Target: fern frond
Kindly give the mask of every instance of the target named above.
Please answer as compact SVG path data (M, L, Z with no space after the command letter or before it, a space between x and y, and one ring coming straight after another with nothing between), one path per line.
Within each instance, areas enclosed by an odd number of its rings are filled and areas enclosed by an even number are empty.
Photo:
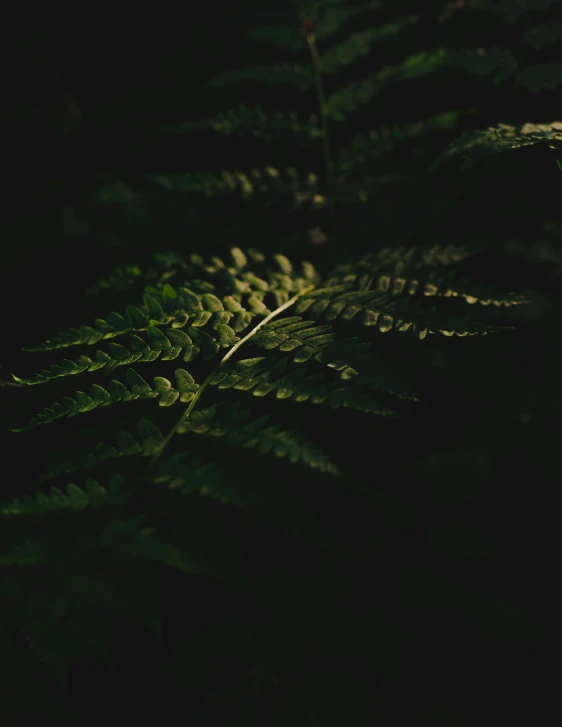
M40 346L23 349L29 351L47 351L78 345L92 345L104 339L114 338L133 332L147 331L160 325L171 324L172 329L184 328L189 322L191 328L207 327L216 342L227 332L219 326L229 325L236 334L247 327L255 315L268 314L270 309L262 302L270 294L273 305L280 306L294 293L319 280L318 274L310 262L302 261L300 270L295 270L285 255L273 255L274 267L265 261L265 256L252 249L244 251L236 247L231 249L232 265L227 264L215 255L208 265L200 255L192 254L189 263L178 257L173 263L178 267L167 270L186 278L190 288L182 286L174 287L168 283L146 286L142 306L128 305L124 313L111 312L106 319L96 319L94 326L82 326L78 329L72 328L53 337ZM116 347L111 354L102 354L100 359L91 362L84 357L76 364L69 362L63 364L61 372L57 369L44 371L42 375L52 378L51 374L66 375L73 372L78 373L77 367L109 364L128 355ZM167 342L153 329L149 349L174 348L174 342ZM140 343L137 336L130 339L131 355L147 353L146 343ZM210 292L218 287L222 290L222 300ZM182 336L175 346L190 345ZM206 339L201 330L194 338ZM168 328L167 335L174 337ZM255 273L263 272L264 278Z
M55 678L61 691L65 692L67 673L73 663L98 661L113 669L109 637L111 633L107 619L110 614L130 615L154 629L159 616L154 613L152 597L141 604L137 604L141 592L129 576L135 569L134 559L141 559L147 562L157 562L191 572L185 560L175 547L164 543L148 529L143 527L143 516L129 520L109 523L93 543L84 544L84 539L76 541L76 532L63 534L62 543L69 552L78 547L79 551L67 556L49 552L46 560L50 573L46 588L14 588L15 601L9 618L12 624L23 636L31 651L47 668ZM96 560L102 550L111 565L113 571L126 554L127 571L119 573L120 580L118 584L107 578L109 569L102 575L93 571L91 557L95 554ZM151 575L144 570L143 586ZM33 512L50 512L46 510L36 509ZM123 588L123 581L128 581L127 588ZM134 615L130 610L134 602Z
M38 493L33 497L15 498L11 504L0 506L0 515L12 516L17 515L34 515L69 510L81 510L91 507L97 507L103 504L117 492L121 490L124 482L120 476L114 474L109 477L108 489L101 485L98 481L91 479L86 482L85 490L71 483L67 484L64 492L56 487L51 487L49 495Z
M219 437L224 436L227 444L245 449L256 447L261 454L272 453L281 458L286 457L293 463L300 463L330 474L338 474L338 470L330 461L327 455L295 430L284 430L280 424L267 425L271 417L266 416L250 421L251 411L241 409L238 402L230 404L219 404L204 410L194 411L190 418L185 420L179 428L177 433L194 432L200 434Z
M292 196L295 209L308 204L313 210L323 208L326 204L326 198L320 194L317 175L311 172L302 180L295 169L289 168L282 174L273 167L267 167L263 170L252 170L246 173L240 171L200 172L189 174L158 176L150 176L148 180L173 191L190 192L199 192L208 197L218 197L239 194L243 200L256 196L270 203Z
M243 564L234 549L234 544L227 534L221 531L220 525L224 522L217 513L203 509L205 523L199 523L192 518L190 528L181 527L179 538L177 532L168 533L169 543L155 527L144 527L145 517L133 518L128 521L113 521L106 529L101 538L101 544L110 547L114 553L133 564L143 565L156 563L189 574L197 573L216 578L236 588L245 588L247 584ZM205 494L212 498L211 492Z
M318 362L325 364L330 368L340 372L340 378L345 381L353 379L352 383L387 394L401 398L419 402L419 396L410 389L399 376L397 362L388 357L382 355L380 351L373 351L370 343L361 341L356 337L339 340L323 348L315 357Z
M229 348L240 339L231 327L223 323L216 324L206 332L203 328L189 327L186 332L174 328L166 329L166 335L156 326L147 326L148 343L136 335L129 336L130 349L112 342L108 344L108 353L100 350L96 351L93 360L86 356L80 356L77 363L65 358L60 365L53 365L37 374L34 379L23 379L12 375L16 382L28 385L43 383L54 379L87 372L99 371L105 374L110 374L119 366L143 362L175 360L181 354L184 362L189 362L201 355L204 361L210 361L221 348ZM245 323L250 323L246 318Z
M115 551L120 552L130 558L137 558L146 562L159 563L190 574L195 570L191 565L180 549L162 540L155 532L154 528L143 527L145 516L125 520L111 521L100 538L100 543L105 546L109 546Z
M468 317L459 317L444 314L434 307L424 308L421 300L394 296L378 291L343 291L338 286L333 288L317 289L301 299L295 307L295 312L299 313L309 311L312 317L317 318L322 316L331 321L339 318L344 321L353 320L359 313L361 322L367 326L376 326L379 331L384 333L393 330L400 332L412 330L421 340L429 334L439 334L447 336L486 335L487 333L505 330L509 327L491 325Z
M110 274L97 280L85 293L89 296L96 295L103 291L109 290L116 291L122 291L126 290L133 285L135 281L145 279L147 274L143 272L139 266L135 265L116 266Z
M470 111L459 111L442 114L417 122L377 128L367 133L354 134L348 148L340 152L335 163L336 169L341 173L345 173L370 160L379 158L385 154L404 144L404 142L430 133L452 129L458 124L461 117Z
M447 68L460 69L483 76L493 75L495 83L501 83L517 71L517 63L511 52L494 47L490 49L473 49L454 51L441 48L423 52L407 57L401 64L385 67L375 74L333 93L327 100L329 116L336 121L343 121L353 112L370 102L392 84L416 78L421 78Z
M28 351L48 351L82 344L91 345L105 339L115 338L133 332L146 331L154 348L173 347L171 343L164 340L157 326L172 323L172 328L166 330L169 335L190 323L190 329L202 328L208 325L220 337L231 333L219 327L232 323L232 331L243 330L255 314L264 312L266 308L255 291L244 301L249 310L245 308L231 295L225 296L224 303L211 293L196 294L186 288L181 287L175 290L167 283L162 290L152 289L152 295L145 294L143 306L127 306L124 316L113 311L106 320L97 318L93 326L82 326L78 329L72 328L53 337L40 346L24 349ZM79 370L94 370L128 355L115 345L109 354L103 354L95 361L89 361L82 357L78 364L63 364L69 373L79 373L75 367L86 367ZM132 349L131 356L146 352L146 343L136 335L128 338ZM251 285L243 283L256 283L256 276L243 275L241 287L251 291ZM232 275L232 280L236 285L236 280ZM201 330L196 336L203 334Z
M328 288L343 284L347 289L370 290L380 277L382 287L387 287L390 292L410 292L407 283L396 283L396 287L400 286L400 290L395 290L394 283L390 282L386 286L385 279L403 278L407 280L412 277L422 279L433 274L439 277L449 267L474 255L478 250L459 245L435 245L431 247L419 246L412 247L382 248L377 252L368 254L355 263L338 265L324 281L324 287ZM415 292L419 290L417 282Z
M471 168L481 160L497 153L545 142L554 149L559 148L562 143L562 121L554 121L549 124L536 124L528 123L518 127L501 124L496 127L489 127L486 131L476 130L464 134L451 145L434 163L430 169L434 169L445 161L460 155L464 161L462 168L466 169Z
M309 0L302 5L298 15L302 22L308 19L312 22L314 34L319 40L327 40L338 32L349 21L368 11L376 10L380 7L380 3L373 0L353 6L349 4L344 0Z
M351 35L341 42L331 47L321 55L322 71L328 74L334 74L370 52L372 45L381 40L398 34L408 27L414 24L419 20L419 16L412 15L384 25L369 27L365 30Z
M484 306L493 305L497 307L507 307L531 302L522 295L512 292L502 293L497 291L491 286L475 281L468 277L459 277L456 271L452 270L443 275L432 274L427 281L416 290L416 280L407 280L408 292L412 294L418 292L425 296L450 297L461 297L469 304L477 303ZM401 292L399 279L392 280L393 292ZM387 289L385 280L383 285L380 277L376 284L379 290Z
M365 78L360 81L352 83L330 95L327 101L327 112L334 121L343 121L353 112L370 102L390 84L404 80L426 76L447 66L447 53L443 48L438 50L419 53L408 57L399 65L386 67L377 73Z
M188 267L181 257L175 253L169 251L153 254L154 266L143 269L137 265L133 264L115 267L108 275L99 278L91 287L87 289L85 294L90 297L108 291L123 291L129 289L136 281L156 281L163 283L178 273L176 268Z
M305 261L300 262L301 271L295 270L291 262L284 255L274 254L271 261L255 249L249 248L244 251L234 246L230 251L232 262L225 262L216 255L207 263L201 255L191 254L189 263L184 264L183 269L176 271L192 284L197 293L211 292L219 288L227 295L222 299L224 305L228 308L226 301L232 302L232 295L280 291L296 292L309 284L318 282L319 277L313 266ZM153 292L152 288L147 288L147 292ZM240 302L241 298L237 297L236 301Z
M184 369L175 370L176 387L167 379L160 377L154 377L154 389L133 369L127 369L127 379L130 389L121 382L114 380L109 381L107 390L95 383L90 388L90 396L81 391L76 391L73 398L67 396L63 398L62 402L56 402L39 414L33 417L27 426L10 430L16 432L25 431L34 427L49 423L61 418L69 418L96 408L108 406L117 403L149 398L159 398L159 406L170 406L178 400L182 402L187 402L192 400L199 385L194 383L193 377Z
M179 434L189 432L219 437L224 436L227 444L246 448L257 446L260 453L265 454L271 451L278 456L287 457L293 462L298 462L323 471L337 474L337 470L325 454L295 431L282 430L280 425L265 426L271 417L267 416L255 421L248 421L251 414L250 410L241 410L237 401L232 404L215 405L204 410L196 411L178 429ZM140 440L125 431L121 431L114 445L100 443L87 457L74 461L66 459L61 465L49 467L40 482L84 468L96 466L107 460L138 454L144 456L152 456L157 452L164 438L159 429L147 419L138 421L137 428ZM183 452L184 457L193 457L189 452ZM199 474L204 475L204 467Z
M124 430L118 433L113 444L99 442L87 456L76 459L66 456L62 462L55 464L48 465L44 473L35 484L39 485L56 477L69 474L85 468L95 467L109 460L136 455L151 456L157 452L164 438L157 426L147 418L141 418L136 425L138 436L137 438L130 433Z
M399 274L404 274L408 271L420 271L431 267L438 268L460 262L468 258L475 253L475 250L462 245L434 245L430 247L420 246L389 248L381 248L375 255L366 256L359 264L363 266L374 266L376 271L394 275Z
M271 350L276 349L283 352L294 351L293 363L305 363L313 358L333 369L341 372L340 377L344 381L356 376L354 382L372 389L410 399L417 400L416 396L394 375L390 374L388 362L383 358L367 353L372 345L367 342L360 342L358 338L342 339L331 325L318 326L312 321L308 321L297 316L281 319L264 327L252 340L255 345Z
M182 326L187 322L184 311L197 312L195 325L203 325L210 320L209 311L203 307L206 300L209 307L216 309L214 297L199 297L187 289L176 291L170 284L166 284L161 290L147 285L143 306L127 306L124 316L116 312L110 313L106 320L97 318L93 326L82 326L78 329L72 328L53 337L40 346L23 350L32 351L44 351L82 344L92 345L103 339L112 338L137 330L146 330L150 325L168 323Z
M366 3L353 7L345 4L340 0L329 0L324 2L314 3L302 3L298 15L302 23L307 20L311 23L314 34L320 40L327 40L337 33L347 22L365 12L377 8L377 2ZM277 26L265 26L254 29L249 32L248 37L255 41L277 46L290 53L296 53L303 49L304 44L303 35L297 27Z
M337 336L330 325L316 326L314 322L303 320L300 316L283 318L265 325L251 340L254 345L270 350L278 348L282 352L296 351L292 360L297 363L303 363L319 353L324 346L335 341Z
M343 282L356 286L361 291L371 290L394 295L415 295L429 297L462 298L469 304L479 303L484 306L493 305L497 307L522 304L530 302L521 294L498 291L492 286L477 282L466 276L460 277L455 270L449 269L441 270L429 265L408 265L402 260L400 271L384 270L385 267L396 267L371 263L369 272L361 276L350 273L343 278L337 276L327 281L327 285Z
M154 480L157 484L165 484L171 490L176 490L184 494L199 494L222 503L241 508L248 507L249 500L245 493L241 493L237 482L229 474L214 463L204 463L201 459L194 457L189 453L183 452L159 461Z
M322 134L317 115L313 115L306 121L300 121L297 112L288 112L278 111L268 112L260 107L249 108L243 104L235 109L231 109L212 118L201 121L180 123L161 127L157 132L163 134L182 134L201 129L207 128L226 136L253 136L269 141L279 138L288 138L303 141L320 138Z
M368 393L357 388L341 386L341 381L324 382L324 373L309 374L306 368L301 367L285 372L288 361L287 357L269 356L242 360L231 363L215 373L210 381L210 385L223 389L233 388L238 390L251 391L254 396L265 396L274 391L279 399L293 398L297 402L328 403L332 408L349 407L361 411L394 417L395 413L382 402L381 398L369 397Z
M40 564L45 562L45 555L42 548L35 543L29 540L25 540L14 547L12 553L7 555L0 554L0 565L11 566L30 566ZM5 507L9 508L10 504Z

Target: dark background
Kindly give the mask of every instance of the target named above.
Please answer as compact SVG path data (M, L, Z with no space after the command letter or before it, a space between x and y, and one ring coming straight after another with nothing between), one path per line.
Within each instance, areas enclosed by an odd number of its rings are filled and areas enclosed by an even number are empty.
M435 340L412 355L412 365L429 403L420 415L376 426L377 452L370 441L337 439L336 452L437 524L474 528L500 544L501 556L425 551L409 534L393 533L382 588L395 590L387 598L410 630L399 670L364 685L385 725L417 720L433 724L547 725L541 711L556 694L560 637L558 582L560 395L560 304L561 174L547 146L516 151L484 171L465 173L450 167L429 177L426 169L459 131L502 123L547 122L560 118L560 88L533 94L509 82L496 86L489 78L449 71L397 85L333 134L335 146L353 131L391 123L406 123L452 109L472 109L461 130L394 151L384 169L411 169L415 180L380 191L368 210L340 209L341 249L350 256L388 244L490 243L466 268L472 275L530 295L534 302L513 314L516 331L497 338ZM243 205L237 200L220 203L195 195L165 195L146 182L146 175L284 164L288 157L297 169L321 169L321 150L224 137L207 132L170 136L153 133L164 124L205 118L240 103L315 113L315 96L275 86L241 85L215 91L204 84L228 69L282 60L281 50L247 41L246 32L262 21L260 4L247 2L227 11L209 4L189 4L176 16L132 9L129 15L99 17L99 10L10 14L2 32L4 177L0 279L3 313L0 378L42 368L20 349L46 339L50 334L116 309L119 299L86 299L83 292L114 265L145 260L157 249L222 255L233 244L304 257L323 267L326 250L310 245L309 228L328 225L324 213ZM557 17L554 8L508 25L499 16L471 11L439 24L442 3L425 3L420 24L385 43L346 72L350 78L360 77L418 51L445 44L449 48L512 47L522 64L560 59L560 43L535 58L519 41L534 16L538 22ZM68 712L83 718L82 709L103 719L112 702L116 722L149 713L165 719L184 707L187 720L204 689L191 691L184 705L181 691L158 687L161 655L137 644L124 657L117 683L78 677ZM43 468L65 434L65 447L83 444L86 429L39 428L23 435L5 432L37 409L34 390L0 387L0 442L4 456L3 500L20 492ZM504 639L474 634L433 585L451 581L520 609ZM378 588L369 572L351 570L341 577L341 590L351 595L344 611L352 621L364 595ZM206 584L192 615L214 632L213 612L222 594ZM377 14L376 23L418 11L417 3L404 1L402 14L393 2ZM103 206L96 190L108 186L124 195L122 203ZM229 682L229 664L208 659L218 679ZM278 9L281 21L289 3L267 3L267 25ZM252 617L234 602L228 608L232 622ZM314 669L330 671L328 655ZM341 725L349 715L342 707Z

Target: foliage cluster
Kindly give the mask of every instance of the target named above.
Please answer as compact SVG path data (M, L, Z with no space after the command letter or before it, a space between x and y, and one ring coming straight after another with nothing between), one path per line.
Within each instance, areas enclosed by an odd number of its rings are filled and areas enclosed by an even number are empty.
M558 1L431 3L428 13L369 1L315 0L239 16L260 56L272 61L218 73L198 93L205 110L232 97L232 107L174 120L164 110L142 126L141 142L218 148L216 168L126 170L127 176L90 165L85 198L64 209L68 237L99 254L110 272L85 271L83 309L76 313L70 291L63 291L61 332L30 348L42 369L32 374L27 356L13 357L19 374L1 392L16 410L9 418L10 438L38 437L52 428L47 461L23 489L7 483L1 508L0 661L6 708L15 714L84 721L85 698L105 683L117 722L130 710L168 720L179 710L193 724L363 725L400 723L403 718L447 726L480 724L485 694L471 705L461 683L475 679L474 664L485 660L509 684L509 660L528 678L527 654L538 653L555 627L520 590L518 528L526 502L499 486L521 469L554 489L552 444L560 430L562 400L556 378L561 229L555 210L527 207L536 244L488 224L484 201L504 168L519 184L525 164L560 183L562 124L553 99L562 81ZM94 110L89 121L59 85L66 117L56 117L62 145L94 137L119 115L113 107ZM498 27L486 47L463 44L483 18L493 18ZM28 236L45 221L40 215L10 229L15 239ZM483 205L473 227L459 198ZM531 361L537 385L523 390L521 373ZM19 326L17 335L42 336L43 324ZM264 86L261 106L247 98ZM440 92L453 82L451 98ZM507 525L496 522L505 509Z

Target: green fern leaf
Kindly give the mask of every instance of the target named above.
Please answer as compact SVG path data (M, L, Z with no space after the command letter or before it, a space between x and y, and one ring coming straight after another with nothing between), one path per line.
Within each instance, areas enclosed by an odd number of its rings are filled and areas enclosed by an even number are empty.
M286 138L291 140L304 142L322 137L317 116L313 115L306 121L300 121L296 113L279 111L267 112L261 107L250 108L241 104L238 108L229 110L214 117L203 121L182 123L161 127L157 133L162 134L182 134L201 129L208 128L223 135L237 137L252 136L269 141L279 138Z
M506 330L510 327L496 326L468 317L455 317L443 315L435 308L423 308L421 301L389 295L378 291L342 291L341 286L327 289L317 289L299 300L295 307L295 312L299 313L308 311L312 317L317 318L322 316L331 321L338 319L349 321L360 315L361 322L367 326L376 326L379 331L383 333L393 330L400 332L412 330L421 340L428 335L437 333L447 336L485 335L490 332Z
M128 289L133 285L135 281L153 277L148 273L143 273L142 269L136 265L128 265L114 268L112 272L107 276L99 279L86 292L86 296L92 296L108 290L117 291L123 291Z
M367 412L388 416L395 416L394 412L379 399L371 396L365 391L355 388L342 386L340 381L323 382L324 374L320 373L309 375L305 368L290 369L286 373L288 359L284 357L270 356L242 360L227 365L213 375L210 384L221 389L233 388L237 390L252 391L253 396L265 396L274 391L277 398L283 399L292 398L298 402L327 403L333 408L348 407Z
M382 355L380 351L372 351L370 344L353 337L348 339L338 340L334 344L329 344L316 356L316 360L340 372L340 378L345 381L352 379L357 385L409 400L420 401L419 396L410 389L404 382L406 378L406 372L402 370L403 379L399 374L400 367L397 362L386 356Z
M396 35L406 28L418 22L418 16L412 15L384 25L372 27L349 36L344 40L323 53L321 59L323 72L333 74L370 52L372 45L379 41Z
M344 5L340 0L331 0L327 2L315 3L310 2L302 4L298 15L301 21L309 20L312 24L312 28L316 37L321 40L327 40L335 34L349 21L363 13L376 7L376 3L367 3L353 7ZM249 38L255 41L275 45L290 53L295 53L303 49L304 41L304 35L296 28L285 27L281 26L265 26L254 29L249 33Z
M409 140L428 134L452 129L458 124L461 117L469 111L459 111L457 112L450 112L429 118L418 122L387 127L380 127L367 133L355 134L352 138L348 148L341 151L337 158L335 165L340 174L345 174L363 164L391 152L396 148L403 146Z
M211 360L221 348L229 348L240 339L231 327L223 323L219 323L209 328L209 332L201 328L189 327L186 332L176 329L167 329L165 334L154 326L147 326L148 344L139 336L134 335L129 337L130 349L118 344L109 343L108 352L96 351L93 359L81 355L76 363L65 358L61 365L53 365L37 374L34 379L24 379L13 375L14 380L21 384L32 385L67 376L88 372L100 371L105 374L111 374L117 367L133 363L152 362L159 358L161 361L173 360L182 355L184 362L192 361L200 355L206 361ZM251 315L243 319L244 327L250 323Z
M447 263L443 262L441 270L434 265L424 265L421 259L407 261L407 256L403 259L390 260L385 263L372 256L365 259L358 268L359 272L364 265L369 271L362 275L350 273L333 277L328 282L333 284L342 281L355 287L362 292L371 290L394 295L402 294L429 297L461 298L470 304L478 303L484 306L493 305L497 307L506 307L531 302L520 294L497 291L492 286L473 281L468 277L460 277L454 269L447 269Z
M377 73L349 85L333 93L327 100L327 112L330 118L336 121L344 121L354 111L369 103L392 83L396 83L403 80L422 77L433 73L447 66L448 61L447 52L443 49L429 52L423 52L406 58L400 65L386 67Z
M147 457L152 456L157 452L164 439L162 434L156 425L146 418L142 418L137 423L138 438L126 431L120 431L116 436L113 444L99 442L87 456L74 459L66 455L63 461L57 464L48 465L45 472L35 484L39 485L53 478L68 474L82 469L96 467L105 462L118 458L139 455Z
M241 492L236 481L214 463L205 463L200 459L186 452L182 452L159 462L154 481L159 484L166 484L170 490L176 490L184 494L196 493L225 504L232 505L241 508L247 507L250 501Z
M501 124L497 127L491 127L484 131L478 130L464 134L447 149L430 168L434 169L445 161L461 155L464 160L463 169L472 168L476 163L485 158L503 151L507 151L544 142L555 148L560 148L562 141L562 122L554 121L549 124L528 124L518 127Z
M238 194L244 200L257 196L270 202L275 199L292 197L295 209L307 204L311 209L319 209L326 205L326 200L319 192L318 177L310 172L305 179L301 179L294 168L289 168L282 174L273 167L267 167L263 170L253 169L247 173L239 171L199 172L191 174L152 176L147 180L172 191L198 192L207 197L223 197L233 194Z
M76 345L92 345L104 339L114 338L131 332L151 329L150 334L155 341L163 343L164 339L157 334L154 327L170 323L173 329L185 327L189 321L191 328L201 328L210 323L210 327L230 322L232 318L235 325L247 319L245 309L230 296L225 296L228 300L226 308L217 297L210 293L196 294L187 288L179 286L177 290L166 284L161 289L150 288L152 294L145 294L143 307L128 306L125 315L114 312L109 315L107 320L97 319L94 327L83 326L79 329L70 328L67 332L60 333L40 346L24 349L28 351L48 351ZM73 369L76 374L84 370L97 370L89 367L97 363L101 366L119 361L121 349L114 346L115 356L102 354L95 363L84 357L74 368L67 363L69 374ZM255 304L255 294L247 299L250 315L260 306ZM134 336L129 339L132 343L133 355L138 350L139 338ZM139 349L144 353L146 348L144 344ZM240 312L240 315L232 315L233 311ZM67 375L55 369L60 374Z
M345 0L308 0L301 5L298 17L302 20L311 19L313 26L313 30L317 38L325 40L336 34L350 20L368 11L376 10L379 6L379 2L365 2L351 7Z
M21 499L14 499L13 504L0 507L0 514L8 515L40 514L64 510L82 510L88 507L104 504L106 500L107 490L96 481L89 481L85 491L73 484L67 484L65 493L56 487L52 487L49 496L39 492L35 497L25 497Z
M433 272L438 276L442 274L442 269L469 258L479 250L460 245L435 245L431 247L421 246L410 247L382 248L377 252L367 255L355 263L336 266L331 275L325 279L323 287L328 288L342 286L341 290L348 289L355 285L360 290L367 290L371 288L377 276L388 276L392 278L399 276L406 278L414 276L423 278Z
M302 363L317 355L325 345L334 341L338 335L332 329L332 325L315 326L313 322L302 320L299 316L279 319L262 327L258 333L252 338L252 344L269 350L277 348L281 351L287 352L297 350L292 359L297 363Z
M90 387L90 397L81 391L75 392L74 398L64 397L61 403L56 402L42 412L31 419L28 425L11 430L17 432L24 431L45 424L50 423L60 418L69 418L102 406L108 406L119 402L150 398L158 398L160 406L170 406L178 400L182 402L188 402L193 398L198 387L196 383L189 383L193 380L188 373L181 369L176 371L177 388L172 386L171 382L161 377L154 377L154 389L138 374L132 369L127 370L127 380L130 390L121 382L115 380L109 381L108 390L95 384Z
M271 452L279 457L288 457L292 463L300 463L333 474L338 474L338 470L330 461L327 455L294 430L283 430L280 424L266 426L271 418L267 416L251 421L251 410L241 410L238 402L231 404L221 404L196 412L180 426L177 433L193 432L204 435L218 437L225 436L226 443L232 446L246 448L257 447L260 453L265 454Z
M169 567L175 568L190 574L193 570L188 561L176 547L163 541L151 528L141 528L143 518L124 521L112 522L106 529L101 538L102 545L107 545L133 558L137 558L147 562L160 563Z

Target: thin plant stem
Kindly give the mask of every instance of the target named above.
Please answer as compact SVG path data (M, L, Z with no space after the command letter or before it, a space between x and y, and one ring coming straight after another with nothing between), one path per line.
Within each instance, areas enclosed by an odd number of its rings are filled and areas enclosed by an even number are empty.
M337 246L337 234L334 195L335 190L333 160L331 152L328 118L328 107L325 94L322 76L322 63L316 40L314 33L310 32L306 36L307 43L311 54L317 97L320 109L325 166L328 196L328 208L330 220L331 234L330 247L334 259Z
M259 329L292 305L302 296L314 289L315 285L310 285L302 290L271 313L265 318L243 338L232 347L221 360L217 366L207 377L197 391L186 410L176 424L164 439L151 461L150 466L154 466L169 442L179 429L184 422L190 415L203 392L212 381L216 374L236 352L239 348L258 332Z

